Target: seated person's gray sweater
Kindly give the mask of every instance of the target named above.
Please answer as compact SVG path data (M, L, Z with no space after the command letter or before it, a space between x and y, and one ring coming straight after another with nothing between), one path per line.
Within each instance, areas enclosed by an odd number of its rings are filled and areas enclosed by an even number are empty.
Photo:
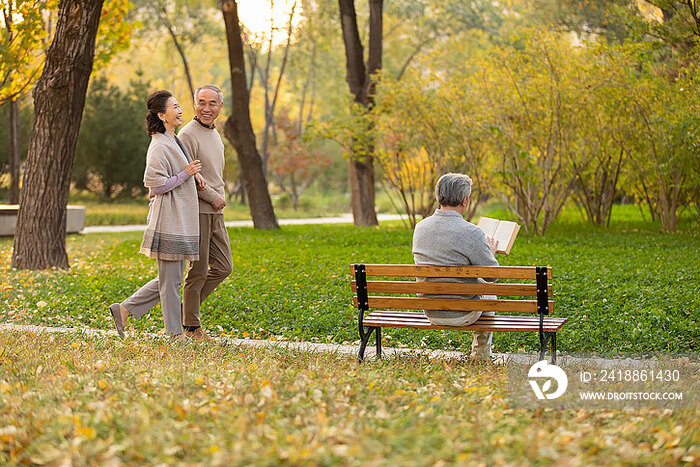
M433 215L422 220L415 227L413 238L413 254L415 264L421 264L443 266L456 266L471 265L494 266L499 265L486 240L484 232L475 225L464 220L461 214L453 210L447 210L437 209ZM474 321L469 317L475 313L470 312L448 311L436 311L426 310L425 313L429 320L437 324L461 325ZM459 278L425 278L417 277L416 281L438 281L461 282L493 281L493 279ZM466 299L481 298L481 296L467 295L430 295L431 298L462 298Z

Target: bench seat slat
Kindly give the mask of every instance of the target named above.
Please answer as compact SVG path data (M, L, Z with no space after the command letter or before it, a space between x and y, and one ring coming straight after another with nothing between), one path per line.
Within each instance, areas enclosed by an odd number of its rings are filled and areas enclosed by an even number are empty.
M530 324L519 322L492 322L488 321L478 322L470 326L458 326L436 325L426 321L403 321L383 320L372 320L363 322L364 326L401 327L413 327L427 329L480 330L489 330L494 331L509 330L518 330L524 332L535 332L539 331L539 324ZM557 322L545 322L542 329L546 332L555 332L564 324Z
M486 295L509 296L537 296L537 291L536 284L526 284L470 283L436 282L396 281L367 281L367 291L370 293L418 293L451 294ZM352 291L357 292L357 285L355 279L351 283ZM548 295L552 297L553 293L552 286L548 285Z
M365 269L367 276L403 276L426 277L457 277L515 279L536 279L536 268L529 266L455 266L451 267L427 265L395 264L366 264ZM547 270L548 279L552 279L552 269L548 267ZM354 264L351 271L354 275Z
M375 308L414 309L464 311L483 311L529 313L537 313L537 300L498 300L476 299L445 299L410 297L394 297L370 296L368 299L368 307ZM553 310L554 301L549 300L549 312ZM355 307L358 307L357 297L353 297L353 303Z
M386 311L375 311L363 319L363 326L374 326L430 329L502 331L539 331L539 317L497 316L489 316L480 318L477 322L469 326L444 326L432 324L423 313L394 313ZM557 332L566 322L568 318L545 317L544 322L544 332Z
M427 316L421 312L407 312L388 310L375 310L370 314L365 316L364 320L378 318L413 320L422 321L427 320ZM526 323L530 323L534 320L539 321L539 316L525 316L521 315L517 316L501 315L496 315L494 316L482 316L480 320L504 321L513 322L520 321ZM546 316L546 319L552 322L563 322L567 320L567 318L560 317Z
M534 325L539 326L539 317L515 317L511 316L487 317L489 316L480 318L479 322L488 322L492 324L504 324L522 323L525 325L533 324ZM395 322L404 321L409 322L424 322L428 321L427 317L403 317L395 315L388 315L382 314L379 316L368 316L362 322L366 322L374 320L385 320ZM546 318L546 322L556 324L561 323L566 321L566 318Z
M383 322L376 322L364 323L364 326L369 327L373 326L378 327L412 328L419 329L455 330L468 331L516 332L538 332L540 327L526 327L519 324L505 325L501 326L483 325L476 324L466 327L441 326L423 323L389 323ZM546 325L542 327L544 332L557 332L562 326L550 326Z

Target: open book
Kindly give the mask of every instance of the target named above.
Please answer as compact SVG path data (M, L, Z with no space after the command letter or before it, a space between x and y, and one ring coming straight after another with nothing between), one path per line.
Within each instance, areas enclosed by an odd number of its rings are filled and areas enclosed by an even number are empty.
M478 221L477 226L482 229L487 237L492 237L496 242L497 253L509 254L520 228L519 224L509 221L500 220L482 216Z

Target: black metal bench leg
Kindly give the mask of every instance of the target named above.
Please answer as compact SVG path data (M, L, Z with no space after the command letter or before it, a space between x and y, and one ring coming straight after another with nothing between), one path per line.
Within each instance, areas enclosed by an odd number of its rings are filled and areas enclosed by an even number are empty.
M369 327L366 331L361 330L360 337L361 337L360 348L358 354L358 362L361 363L364 359L364 354L368 343L373 331L380 328Z
M377 358L381 358L382 356L381 334L381 329L382 328L379 327L375 328L376 349L376 354Z
M540 348L540 356L539 361L545 360L546 356L547 346L551 338L551 333L544 333L544 335L541 335L540 338L541 347Z
M547 348L548 344L551 342L552 359L552 363L555 364L556 362L556 333L552 333L546 332L544 336L540 338L541 345L540 352L540 356L539 360L545 360L546 356Z
M368 343L370 333L369 332L361 336L360 346L359 350L358 355L358 363L362 363L367 343Z

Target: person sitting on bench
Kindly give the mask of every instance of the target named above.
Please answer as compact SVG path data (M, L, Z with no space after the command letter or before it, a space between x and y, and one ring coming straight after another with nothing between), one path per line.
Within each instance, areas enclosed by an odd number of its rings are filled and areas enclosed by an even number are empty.
M441 176L436 184L435 193L439 206L432 215L418 222L414 230L412 250L415 264L423 265L454 266L474 265L481 266L499 266L495 257L496 245L492 238L487 238L482 230L472 223L465 221L463 217L471 193L472 179L465 174L449 173ZM449 326L466 326L474 323L482 316L493 315L493 312L472 311L474 312L424 310L426 316L433 324ZM481 359L491 359L492 331L474 331L471 355ZM493 281L493 279L471 278L425 278L417 277L416 281L445 281L462 282ZM462 295L431 295L430 298L496 299L496 296Z

